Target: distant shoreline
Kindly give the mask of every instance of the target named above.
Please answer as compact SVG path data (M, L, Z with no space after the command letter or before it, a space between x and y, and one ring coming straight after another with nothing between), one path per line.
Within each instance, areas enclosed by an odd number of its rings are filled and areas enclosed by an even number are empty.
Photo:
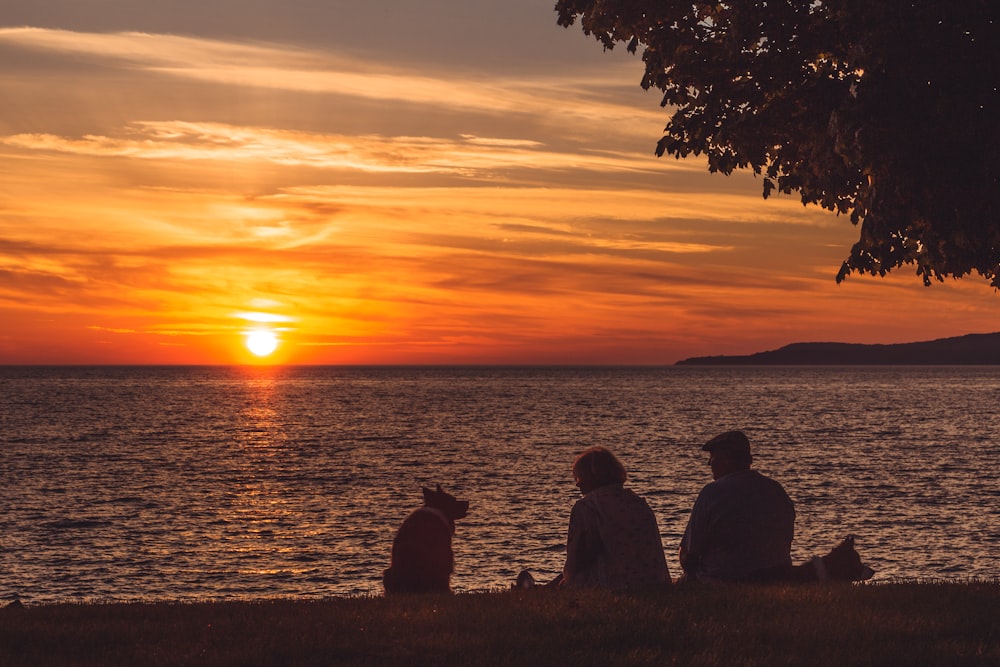
M694 357L678 361L676 365L939 365L1000 365L1000 333L987 333L901 344L859 344L828 342L793 343L778 349L746 355L725 355Z

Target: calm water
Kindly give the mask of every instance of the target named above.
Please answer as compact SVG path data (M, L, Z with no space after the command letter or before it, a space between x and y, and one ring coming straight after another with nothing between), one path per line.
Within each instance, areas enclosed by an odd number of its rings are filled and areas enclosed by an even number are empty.
M420 501L420 486L439 483L473 504L455 537L457 591L506 586L525 566L544 577L561 569L568 511L578 495L568 470L577 451L597 443L615 450L630 472L630 486L648 499L658 517L671 571L679 574L676 552L691 504L710 476L699 444L724 429L743 428L754 442L757 468L783 482L799 513L793 557L804 561L853 532L863 558L878 571L876 581L891 578L995 578L1000 576L1000 416L1000 367L896 367L784 368L767 367L565 368L185 368L167 367L42 368L0 367L0 477L5 495L0 520L0 599L18 594L28 603L87 599L209 599L285 596L310 597L378 593L395 528Z

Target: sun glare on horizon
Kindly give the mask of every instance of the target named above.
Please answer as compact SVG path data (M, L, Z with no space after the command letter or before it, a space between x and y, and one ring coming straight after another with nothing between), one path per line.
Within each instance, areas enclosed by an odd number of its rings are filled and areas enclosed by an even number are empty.
M278 345L277 337L272 331L266 330L255 330L247 333L245 342L247 349L256 356L260 357L264 357L269 355L275 351Z

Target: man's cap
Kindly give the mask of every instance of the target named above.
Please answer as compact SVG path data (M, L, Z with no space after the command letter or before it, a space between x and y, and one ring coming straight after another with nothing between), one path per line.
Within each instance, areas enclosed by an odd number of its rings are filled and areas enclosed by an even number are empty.
M750 454L750 444L746 435L742 431L736 430L725 432L714 437L702 446L702 450L710 452L717 451L742 452Z

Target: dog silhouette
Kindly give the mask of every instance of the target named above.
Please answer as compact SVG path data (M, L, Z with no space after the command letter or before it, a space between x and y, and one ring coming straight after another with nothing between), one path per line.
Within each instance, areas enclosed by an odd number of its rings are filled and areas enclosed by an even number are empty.
M439 483L436 490L423 488L424 505L411 513L400 526L393 542L390 566L383 572L383 584L386 594L409 593L451 593L450 578L454 570L454 558L451 541L455 530L455 521L468 515L469 502L458 500L443 490Z
M825 556L817 556L810 561L793 567L788 580L795 581L834 581L853 582L864 581L872 578L875 572L872 568L862 563L859 555L855 549L855 539L854 535L850 535Z

